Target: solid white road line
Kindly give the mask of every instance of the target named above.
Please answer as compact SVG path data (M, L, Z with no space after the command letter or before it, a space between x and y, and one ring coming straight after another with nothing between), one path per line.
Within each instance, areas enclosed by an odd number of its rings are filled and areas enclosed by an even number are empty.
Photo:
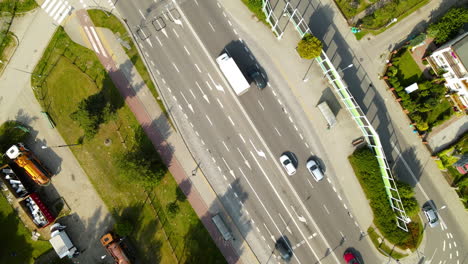
M190 56L190 53L185 45L184 44L184 49L189 56Z
M217 101L221 108L224 108L223 104L221 102L219 99L220 98L216 98Z
M205 115L211 126L213 126L213 124L208 116L209 115Z
M275 130L280 137L281 135L279 131L275 126L274 128Z
M175 63L172 63L173 67L175 68L178 73L180 73L179 69L178 68Z
M223 144L227 151L230 152L230 150L224 141L222 141Z
M245 145L246 142L243 137L242 134L239 133L239 136Z
M258 103L262 109L263 110L265 110L263 106L260 101L261 100L258 100L257 99Z
M278 213L278 214L280 217L280 218L284 224L287 230L291 235L292 233L292 232L288 225L283 218L281 214L282 213Z
M274 237L264 222L263 224L269 234L271 239L275 242L276 242Z
M138 10L140 14L144 20L146 19L143 13L139 8Z
M199 72L200 73L201 73L201 69L199 68L197 64L195 64L195 66Z
M228 118L232 125L235 126L234 122L233 121L229 115Z
M215 30L212 24L210 23L212 22L208 22L208 23L211 28L214 33L215 31Z

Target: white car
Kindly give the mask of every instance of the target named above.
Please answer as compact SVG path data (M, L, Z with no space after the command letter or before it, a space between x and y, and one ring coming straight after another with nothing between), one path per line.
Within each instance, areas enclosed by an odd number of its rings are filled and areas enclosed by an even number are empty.
M295 174L296 173L296 169L290 158L286 155L282 155L279 160L286 171L290 176Z
M423 212L426 217L428 221L428 223L431 228L436 227L439 223L439 219L437 214L433 207L429 204L422 208Z
M323 173L321 169L315 160L309 160L306 164L306 166L308 170L313 177L317 182L323 179L324 177Z

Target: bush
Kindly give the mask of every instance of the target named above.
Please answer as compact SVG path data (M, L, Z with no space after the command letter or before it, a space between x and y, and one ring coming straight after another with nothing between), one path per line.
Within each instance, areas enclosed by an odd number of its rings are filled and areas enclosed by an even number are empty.
M125 237L131 234L133 230L133 226L132 223L127 220L121 219L119 219L114 225L114 229L115 233L121 237Z
M258 19L266 24L267 23L265 14L264 13L262 9L262 0L242 0L243 3L248 7L251 12L255 14L255 15Z
M177 201L173 201L173 202L168 203L166 206L167 211L172 215L174 215L178 213L180 209L178 204Z
M14 121L7 121L1 125L0 128L0 151L1 153L5 153L12 145L17 143L20 142L24 142L28 135L29 135L29 131L28 130L22 123Z
M379 229L386 239L392 243L401 247L414 248L416 247L418 239L414 239L411 234L402 230L397 226L396 217L391 207L380 172L380 168L377 160L373 152L368 148L362 148L355 151L349 158L349 160L370 204L374 217L374 224ZM408 190L407 185L400 183L403 187L403 195L405 198L405 202L409 208L410 212L414 214L414 209L417 204L415 204L412 190Z
M317 38L310 34L306 34L301 40L298 44L297 51L300 57L306 59L313 59L321 55L322 49L322 45L321 41Z
M458 8L453 8L449 10L446 14L435 23L431 24L427 30L428 35L434 38L434 42L438 44L442 44L451 39L457 35L459 30L463 27L465 23L468 23L468 9L463 7Z

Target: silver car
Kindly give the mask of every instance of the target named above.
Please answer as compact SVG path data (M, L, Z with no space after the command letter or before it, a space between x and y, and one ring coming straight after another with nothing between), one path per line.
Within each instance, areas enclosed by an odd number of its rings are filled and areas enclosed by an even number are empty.
M296 168L289 157L287 155L283 154L279 159L282 165L286 171L290 176L295 174L296 172Z
M439 223L439 219L436 211L432 206L428 204L422 208L422 210L428 221L429 226L433 228L434 227L436 227Z
M315 160L311 159L306 164L306 166L308 170L313 177L317 182L323 179L324 177L323 173L317 162Z

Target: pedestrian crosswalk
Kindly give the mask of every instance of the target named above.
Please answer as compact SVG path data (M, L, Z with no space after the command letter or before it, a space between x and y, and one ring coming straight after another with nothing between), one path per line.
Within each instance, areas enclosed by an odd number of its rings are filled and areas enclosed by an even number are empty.
M70 3L65 0L45 0L45 1L41 6L42 9L59 24L61 24L64 19L70 14L73 8L70 4Z

